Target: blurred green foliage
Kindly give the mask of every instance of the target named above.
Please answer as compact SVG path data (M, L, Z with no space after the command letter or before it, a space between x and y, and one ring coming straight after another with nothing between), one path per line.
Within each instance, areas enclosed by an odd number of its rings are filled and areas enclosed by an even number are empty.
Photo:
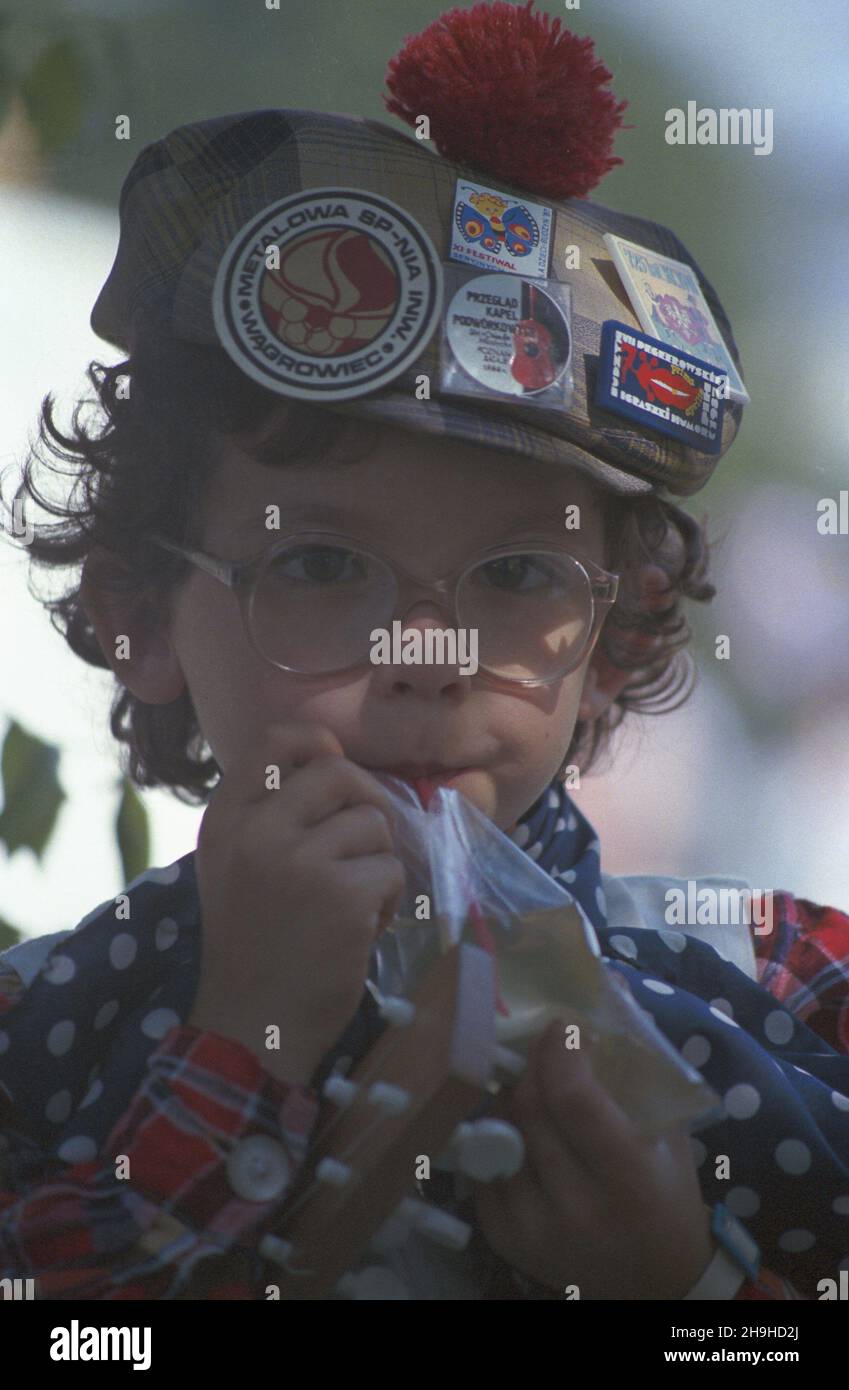
M58 778L60 751L56 746L40 740L13 720L8 728L0 756L0 778L3 790L3 808L0 814L0 843L10 856L21 849L30 849L40 861L55 829L60 808L67 798ZM132 783L121 777L118 782L121 793L115 824L115 830L124 884L129 883L149 866L150 858L150 837L148 815ZM21 933L10 923L0 917L0 950L20 939Z
M57 778L59 749L29 734L14 720L6 735L0 760L4 797L3 810L0 814L0 839L10 855L22 848L31 849L39 860L54 829L60 806L66 798Z
M55 0L41 0L40 9L7 7L0 19L0 121L6 116L13 93L19 94L28 118L38 134L43 152L49 155L67 143L78 132L90 91L91 71L85 55L86 44L71 22L72 8Z
M30 120L38 132L44 149L48 152L58 149L79 126L85 103L85 87L87 70L78 47L69 38L63 38L44 47L34 64L21 83L21 94Z
M147 868L150 862L150 837L147 813L132 783L126 778L121 781L121 796L117 813L115 830L121 860L123 880L125 884L130 882Z

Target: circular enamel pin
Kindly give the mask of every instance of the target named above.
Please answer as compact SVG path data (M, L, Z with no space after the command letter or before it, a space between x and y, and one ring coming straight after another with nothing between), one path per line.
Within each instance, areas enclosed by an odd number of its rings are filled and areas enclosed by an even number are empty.
M328 187L307 190L266 208L241 229L222 256L213 291L214 322L222 346L245 373L275 392L305 400L326 401L349 399L373 392L398 376L421 355L439 321L443 295L442 267L429 236L414 218L394 202L363 190Z
M446 337L457 362L473 379L494 392L512 396L523 396L547 390L561 380L568 370L571 353L571 332L566 311L538 282L511 274L488 273L471 279L459 288L452 298L446 314Z

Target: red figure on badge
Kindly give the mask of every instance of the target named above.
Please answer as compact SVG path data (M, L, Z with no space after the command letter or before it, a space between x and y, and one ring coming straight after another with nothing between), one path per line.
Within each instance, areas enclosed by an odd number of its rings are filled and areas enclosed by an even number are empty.
M514 331L514 355L510 365L513 376L527 390L540 390L552 383L557 372L551 358L552 336L543 324L533 319L524 319L517 324Z
M623 383L628 374L633 372L650 402L658 401L663 404L672 406L690 415L700 401L703 389L682 372L671 371L661 365L658 359L641 350L639 366L635 366L638 351L632 344L623 344L621 379Z

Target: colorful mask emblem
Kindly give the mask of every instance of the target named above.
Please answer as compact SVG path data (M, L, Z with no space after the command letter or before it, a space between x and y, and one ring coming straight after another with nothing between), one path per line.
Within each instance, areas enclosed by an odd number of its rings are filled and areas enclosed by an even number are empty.
M479 267L542 278L546 276L553 211L547 206L527 201L517 203L514 197L483 186L457 179L455 191L452 235L449 259Z
M596 394L596 404L684 442L701 452L715 454L720 452L727 377L708 363L672 348L669 344L646 336L615 321L609 320L603 324Z
M226 351L247 375L280 394L308 400L340 400L371 393L395 378L420 356L439 321L443 293L442 266L427 233L402 207L367 191L332 187L309 190L265 209L240 231L222 256L212 297L216 330Z
M535 222L526 208L516 205L507 208L502 216L493 211L492 221L473 205L462 203L457 208L456 223L465 240L470 243L477 242L487 251L498 252L504 245L512 256L527 256L539 240L539 231Z

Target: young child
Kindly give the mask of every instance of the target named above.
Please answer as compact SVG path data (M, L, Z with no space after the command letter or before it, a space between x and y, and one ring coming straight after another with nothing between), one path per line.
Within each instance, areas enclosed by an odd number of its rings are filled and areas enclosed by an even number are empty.
M390 70L391 109L411 120L425 112L441 155L375 121L309 111L267 110L219 117L176 129L138 155L122 190L118 257L92 311L93 328L126 356L89 370L106 422L97 432L79 414L63 434L45 401L41 441L80 469L80 488L31 543L33 564L83 566L67 596L51 603L73 652L117 676L111 724L135 780L206 806L196 852L142 876L73 929L19 944L0 958L0 1276L35 1279L37 1298L253 1299L274 1296L273 1234L316 1132L325 1078L359 1061L384 1026L366 984L376 937L392 922L404 888L382 772L406 778L426 801L435 785L455 787L576 898L594 928L605 962L723 1099L723 1117L692 1140L680 1124L655 1143L644 1140L594 1075L591 1052L564 1048L561 1024L536 1041L523 1076L495 1105L525 1139L522 1169L463 1197L437 1176L421 1195L474 1224L468 1249L452 1252L413 1236L382 1258L366 1252L345 1292L352 1297L503 1298L661 1299L819 1298L849 1251L849 916L776 892L771 931L666 925L668 878L602 874L598 838L564 790L562 769L589 766L627 710L651 708L680 689L687 632L681 600L711 598L702 529L663 494L692 495L734 439L742 408L730 399L694 434L698 391L685 363L645 351L629 414L596 402L606 322L641 334L603 235L609 232L691 267L737 368L729 320L689 253L667 229L587 202L621 117L590 47L525 9L497 3L447 15L406 47ZM549 106L506 99L531 73L504 72L499 141L457 77L466 53L496 78L521 37L537 52ZM401 621L406 635L448 629L476 634L478 665L370 660L374 633ZM587 99L579 123L557 104L567 78ZM520 311L523 363L501 351ZM280 1027L279 1051L265 1047L268 1026ZM38 497L29 464L23 491Z

